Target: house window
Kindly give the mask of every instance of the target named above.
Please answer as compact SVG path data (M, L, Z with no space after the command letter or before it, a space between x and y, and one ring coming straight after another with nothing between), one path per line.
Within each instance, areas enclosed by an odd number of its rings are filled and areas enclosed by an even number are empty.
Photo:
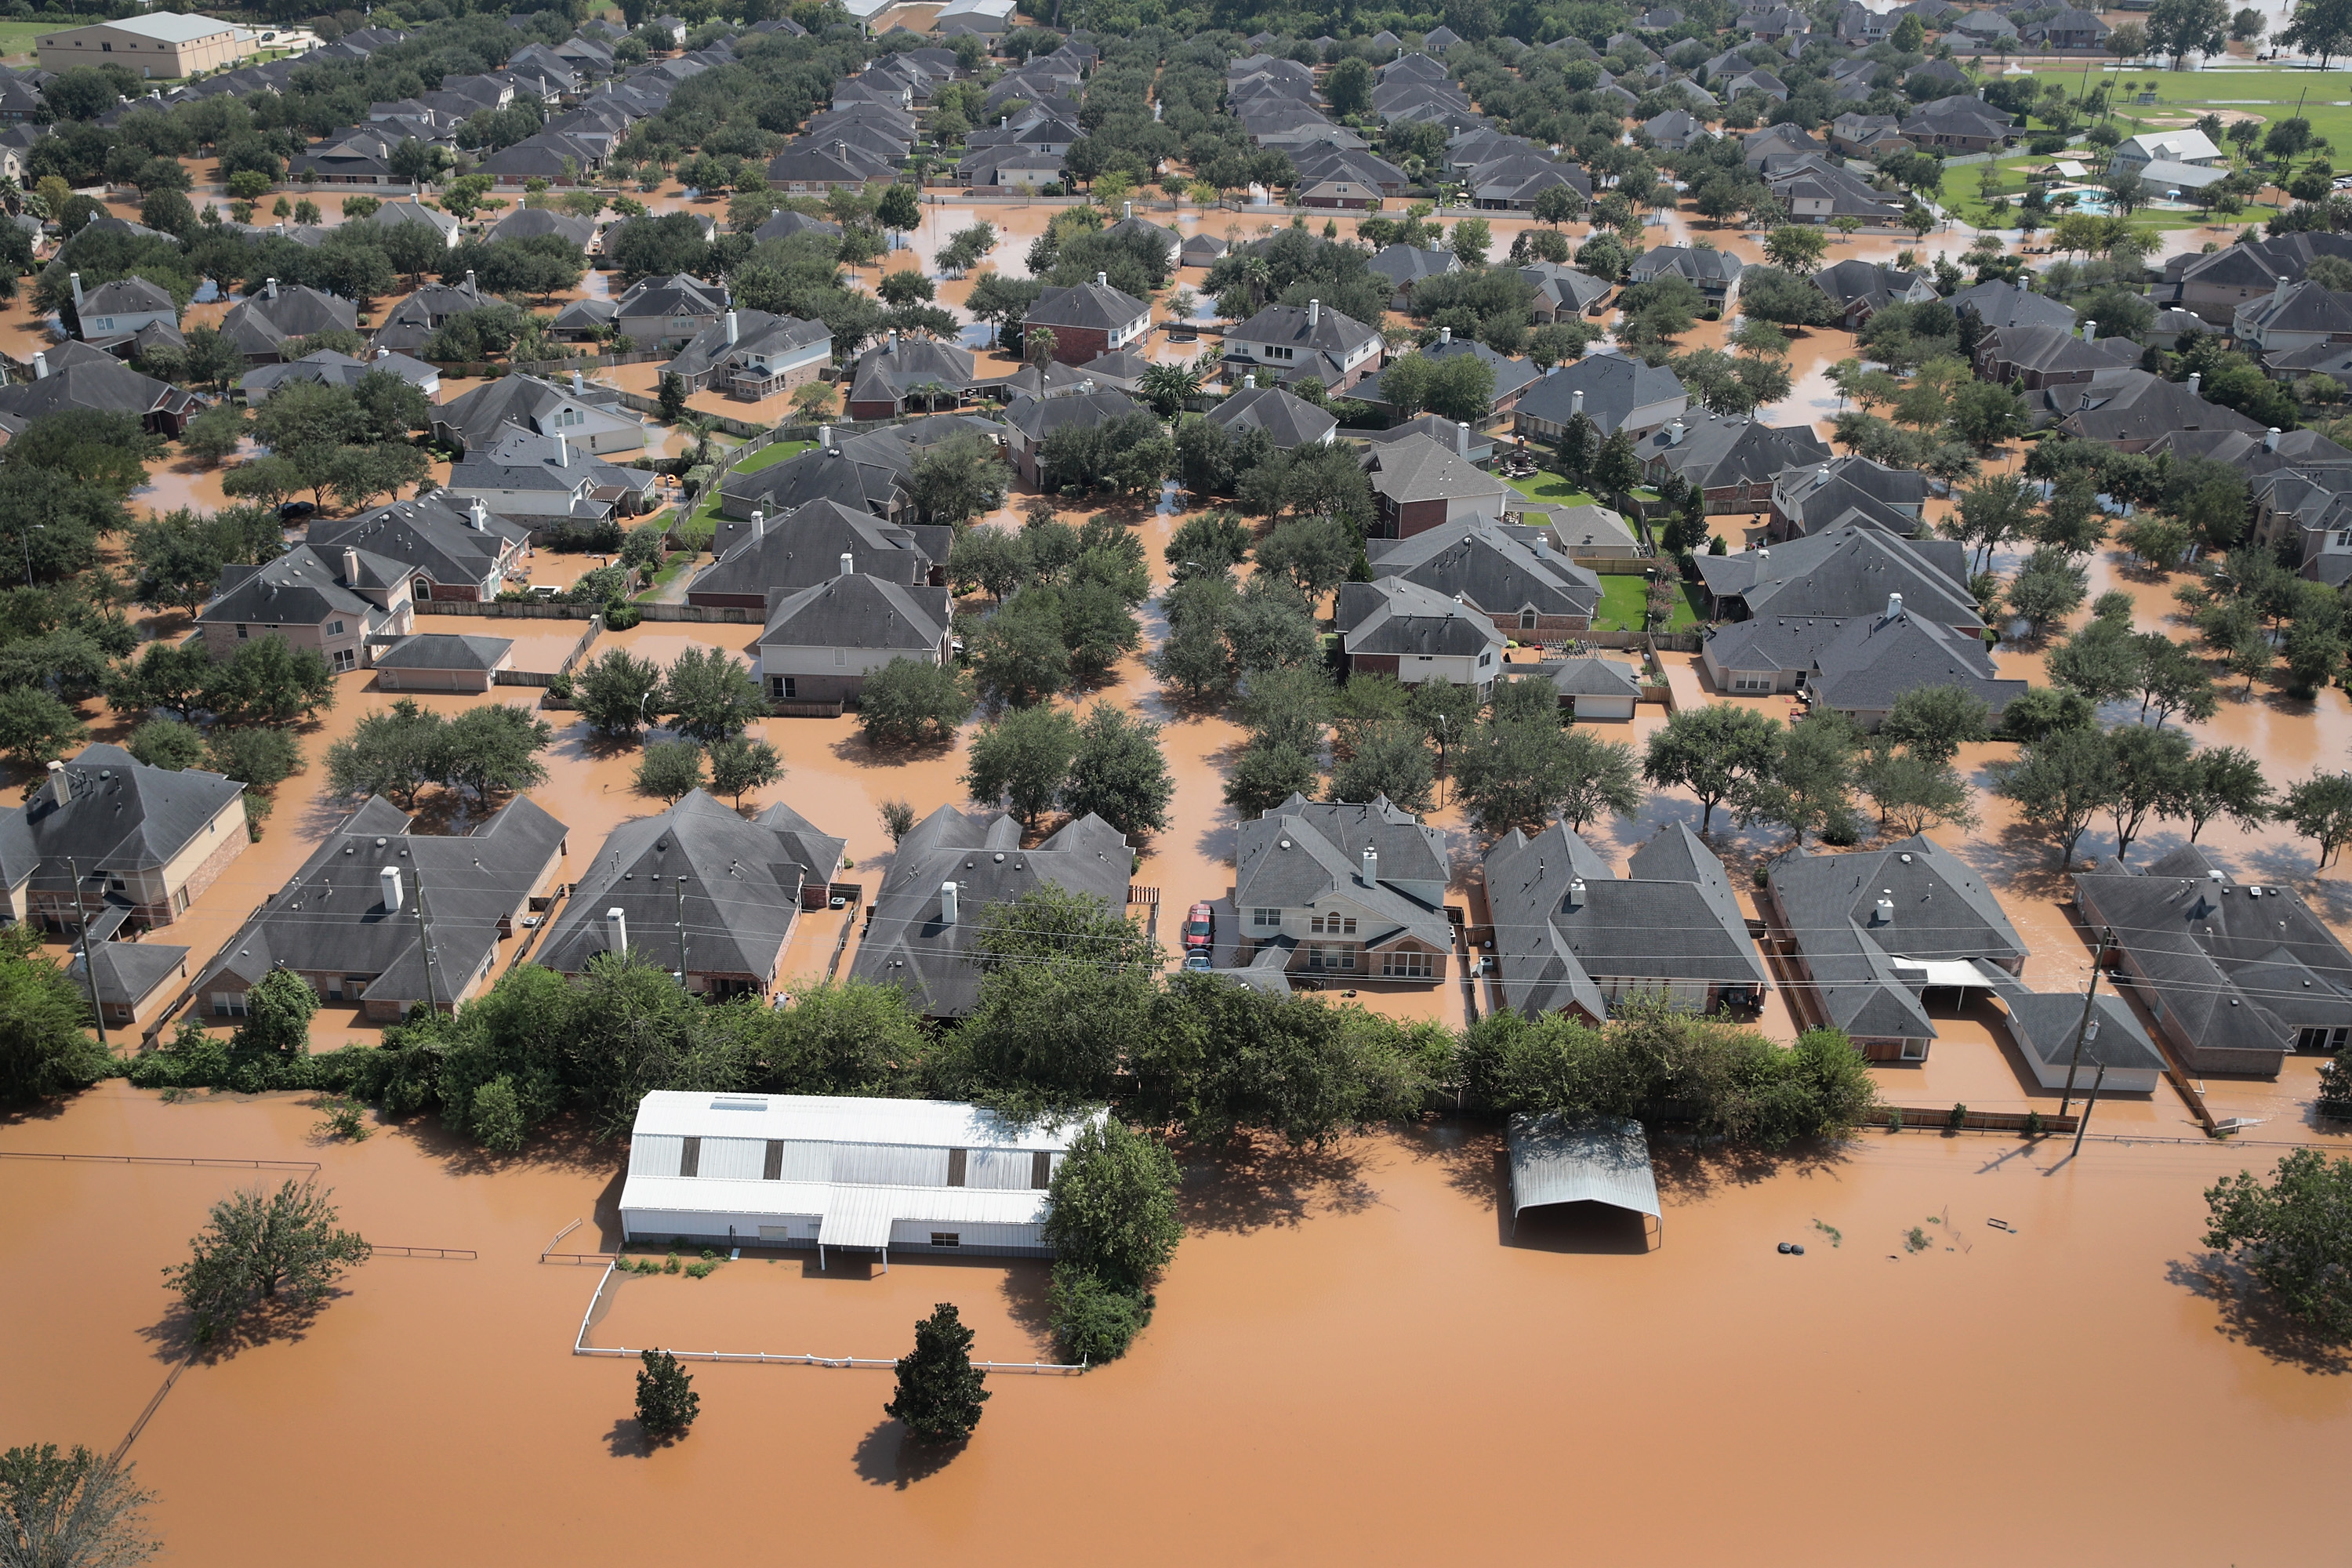
M330 623L327 629L330 636L341 636L344 634L346 627L345 623L341 620L334 620Z
M170 905L176 913L185 913L190 907L191 900L188 890L184 887L173 893Z
M1519 629L1526 631L1536 630L1538 623L1538 613L1532 608L1525 608L1519 614Z
M1309 947L1311 969L1351 972L1355 970L1357 954L1355 948L1336 944L1321 944Z
M796 696L796 678L777 676L771 678L771 689L773 696L785 700L793 700Z
M1288 361L1295 359L1295 351L1291 347L1273 345L1262 345L1259 352L1266 358L1271 360Z
M236 635L238 639L247 639L249 636L249 631L247 624L240 623L236 625Z
M217 1016L240 1017L247 1016L246 994L242 993L213 993L211 998L213 1014Z
M1479 667L1485 667L1492 664L1492 650L1481 652L1477 662Z
M2344 1027L2331 1028L2322 1026L2299 1028L2296 1047L2298 1051L2312 1052L2335 1052L2342 1049L2352 1036L2352 1030Z
M1317 935L1353 935L1357 933L1357 918L1335 913L1318 914L1310 917L1310 933Z
M337 673L349 672L356 668L357 660L357 651L350 648L337 649L333 655L333 668Z
M2337 531L2334 537L2336 546L2339 549L2352 549L2352 530Z
M343 994L348 999L356 1000L364 997L370 977L363 975L346 975L343 979Z
M845 667L846 659L846 649L843 647L836 647L833 650L834 658L834 663L837 668Z
M1771 676L1748 675L1734 673L1731 689L1733 692L1770 692L1775 685Z
M1384 977L1416 979L1433 978L1432 954L1417 949L1405 949L1384 952L1381 956L1381 973Z
M960 1247L961 1242L960 1232L930 1232L930 1246L943 1247Z
M1913 1039L1907 1038L1901 1041L1900 1058L1906 1061L1925 1060L1928 1052L1928 1042L1924 1039Z

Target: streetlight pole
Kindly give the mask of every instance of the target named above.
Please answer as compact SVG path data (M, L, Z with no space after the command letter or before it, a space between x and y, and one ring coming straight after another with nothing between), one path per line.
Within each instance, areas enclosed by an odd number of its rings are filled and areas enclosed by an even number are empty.
M421 863L415 870L420 950L424 966L428 1016L437 1012L437 999L434 975L433 955Z
M2105 954L2113 939L2112 928L2103 928L2095 957L2082 1016L2079 1019L2062 1103L2061 1117L2069 1114L2072 1092L2077 1079L2081 1052L2085 1040L2094 1037L2095 1027L2092 1017L2099 976L2103 969Z
M77 925L79 951L84 968L85 980L91 1002L99 1042L103 1047L107 1043L102 1007L96 988L94 966L89 949L87 912L82 903L78 867L73 857L67 857L67 863Z

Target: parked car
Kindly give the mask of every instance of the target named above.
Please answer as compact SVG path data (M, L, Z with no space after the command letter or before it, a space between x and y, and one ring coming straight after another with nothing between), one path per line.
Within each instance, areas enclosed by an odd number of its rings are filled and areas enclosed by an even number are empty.
M1207 951L1195 949L1188 952L1184 959L1182 968L1192 972L1209 972L1213 967L1213 960Z
M281 521L293 521L309 519L316 512L317 507L313 502L292 500L281 504L278 510L278 516Z
M1205 902L1197 902L1191 907L1183 929L1183 944L1188 953L1195 950L1205 953L1214 946L1214 917L1212 906Z

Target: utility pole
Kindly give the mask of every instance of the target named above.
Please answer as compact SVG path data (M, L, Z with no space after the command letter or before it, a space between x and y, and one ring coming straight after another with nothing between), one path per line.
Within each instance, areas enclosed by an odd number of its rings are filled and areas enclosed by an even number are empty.
M102 1007L96 989L94 965L89 950L87 913L82 903L78 867L74 858L68 856L67 862L86 984L91 1003L99 1042L103 1047L107 1043Z
M424 965L428 1015L437 1011L437 1000L434 977L433 955L424 886L420 863L415 873L420 949Z
M675 899L678 943L678 959L677 978L682 991L688 989L688 948L683 910L683 892L686 878L681 874L674 879Z
M2112 928L2104 928L2095 955L2090 984L2086 993L2084 1009L2078 1024L2060 1113L2062 1117L2069 1113L2073 1089L2075 1085L2083 1045L2090 1036L2092 1014L2105 952L2113 939Z
M2103 1061L2099 1066L2093 1088L2086 1101L2085 1110L2078 1122L2076 1133L2069 1159L2079 1156L2080 1149L2091 1113L2095 1108L2104 1079L2105 1065Z

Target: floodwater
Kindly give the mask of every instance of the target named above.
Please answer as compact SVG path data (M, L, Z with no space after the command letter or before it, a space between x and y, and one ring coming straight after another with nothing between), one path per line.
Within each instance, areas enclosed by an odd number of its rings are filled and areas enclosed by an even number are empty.
M1185 1239L1131 1355L1081 1377L996 1374L981 1429L961 1452L925 1457L883 1416L887 1372L690 1363L702 1415L684 1442L648 1454L631 1419L635 1362L570 1353L602 1270L535 1261L568 1222L567 1251L609 1243L622 1153L584 1144L499 1163L453 1147L427 1124L321 1145L299 1096L180 1103L110 1084L48 1115L0 1128L0 1149L318 1161L347 1223L378 1244L474 1249L475 1260L378 1257L299 1333L190 1368L130 1449L173 1562L250 1563L263 1540L332 1540L338 1563L413 1564L462 1523L464 1561L553 1564L626 1546L643 1561L734 1560L772 1547L782 1524L796 1553L1030 1561L1040 1520L1142 1563L1449 1561L1551 1544L1572 1519L1582 1552L1646 1562L1834 1563L1989 1561L2304 1563L2337 1555L2333 1478L2352 1426L2352 1384L2210 1269L2199 1246L2201 1188L2276 1149L2093 1142L2073 1161L2062 1142L1875 1134L1829 1159L1738 1171L1662 1149L1663 1221L1529 1214L1512 1235L1495 1135L1463 1122L1347 1141L1322 1153L1187 1157ZM217 1197L281 1172L1 1160L0 1248L44 1266L7 1314L26 1353L0 1367L0 1439L115 1447L182 1354L180 1315L158 1279ZM935 1301L956 1301L988 1359L1045 1357L1040 1266L977 1258L826 1268L797 1257L725 1263L714 1277L616 1279L589 1343L888 1358Z

